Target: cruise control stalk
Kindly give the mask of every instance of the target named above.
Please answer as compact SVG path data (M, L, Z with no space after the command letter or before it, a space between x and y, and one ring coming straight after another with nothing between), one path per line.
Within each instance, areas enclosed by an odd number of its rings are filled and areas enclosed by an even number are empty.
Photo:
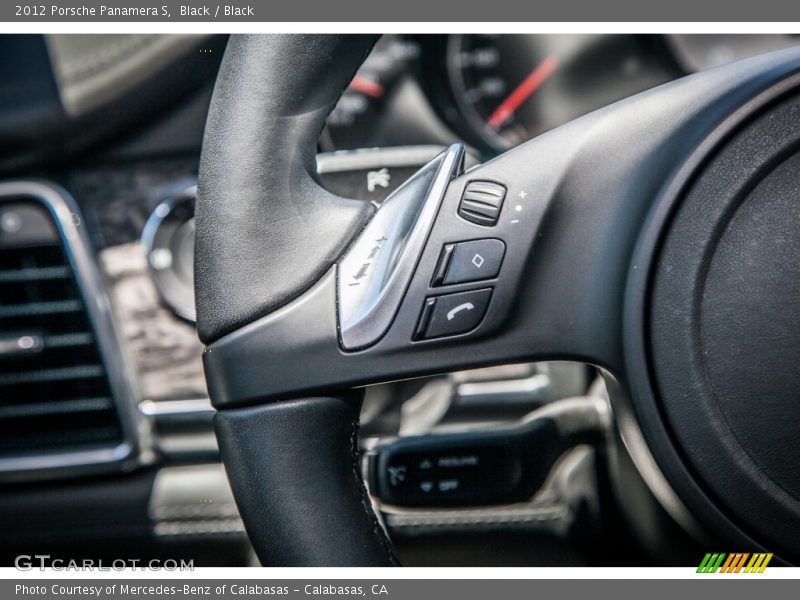
M371 494L387 504L414 507L457 507L507 504L528 499L541 487L557 459L567 450L581 444L599 445L604 442L610 423L610 414L606 399L591 396L561 399L533 412L516 423L482 430L397 438L379 443L367 455L367 476Z

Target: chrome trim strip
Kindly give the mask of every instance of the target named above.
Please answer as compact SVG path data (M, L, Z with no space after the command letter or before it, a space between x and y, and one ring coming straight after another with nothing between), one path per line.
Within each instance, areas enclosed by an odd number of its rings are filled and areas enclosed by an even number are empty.
M77 205L66 191L49 183L36 181L13 181L0 184L0 202L9 200L36 201L48 209L57 227L65 253L75 276L95 336L100 358L104 365L120 423L123 441L116 446L92 450L67 451L0 458L0 479L32 479L70 476L91 471L110 471L132 468L150 459L149 442L145 423L138 410L138 395L134 379L130 373L113 319L112 310L102 277Z
M548 374L537 373L528 377L512 379L480 381L468 381L457 384L454 402L461 407L470 407L490 405L494 403L504 403L513 405L544 404L550 400L552 395L551 379Z
M166 416L170 416L192 414L213 414L215 411L208 398L201 398L199 399L173 400L168 400L155 402L151 400L146 400L140 404L140 410L143 415L147 417L157 418Z
M341 346L347 350L358 350L376 343L389 328L401 303L427 239L450 181L455 177L463 165L464 145L454 144L410 178L386 199L337 266L337 303Z

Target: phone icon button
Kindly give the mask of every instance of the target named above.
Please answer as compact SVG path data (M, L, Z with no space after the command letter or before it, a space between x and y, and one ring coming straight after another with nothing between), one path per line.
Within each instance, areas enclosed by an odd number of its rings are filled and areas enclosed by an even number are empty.
M476 328L484 318L493 292L491 288L483 289L437 296L426 299L414 339L426 339L466 333Z
M459 312L466 310L472 310L476 307L470 302L465 302L450 310L447 314L447 320L450 321L456 317Z

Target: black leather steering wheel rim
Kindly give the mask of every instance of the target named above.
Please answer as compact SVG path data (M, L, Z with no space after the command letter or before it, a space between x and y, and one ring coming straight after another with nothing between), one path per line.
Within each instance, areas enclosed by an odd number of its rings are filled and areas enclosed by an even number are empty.
M786 561L798 560L800 549L779 523L749 518L746 504L718 498L724 482L701 467L704 443L687 454L688 421L698 418L665 382L676 374L649 341L650 313L663 309L664 291L653 297L652 278L659 268L657 247L641 262L647 240L663 240L673 221L657 218L671 202L682 202L687 189L675 183L699 181L733 134L762 118L778 118L799 139L800 125L778 111L782 102L795 106L800 53L792 49L690 77L614 105L536 139L450 181L390 328L368 348L346 349L339 335L335 267L371 218L371 206L329 195L316 182L313 163L316 141L329 111L375 40L365 36L233 36L225 56L206 130L197 207L196 282L199 332L207 347L204 360L221 451L246 526L262 563L273 565L388 565L397 563L361 482L357 453L359 393L350 390L367 383L493 363L559 358L590 362L611 372L621 401L614 404L627 446L654 492L676 513L685 510L687 526L708 527L715 538L749 549L776 549ZM491 310L475 330L450 340L413 339L423 300L440 292L429 278L444 243L487 234L452 217L467 183L475 179L500 182L525 202L524 222L502 219L490 234L506 241L503 277L492 282ZM772 316L765 313L742 329L716 318L713 324L691 325L726 352ZM774 495L761 484L768 480L780 488L792 484L778 475L785 463L773 462L756 477L748 493ZM790 292L769 291L777 307L791 294L791 270L775 268L775 280L789 283ZM744 470L737 451L725 451L717 463ZM791 352L798 340L790 335L776 340L778 351ZM729 287L716 283L712 304L731 294ZM753 157L739 151L732 163L744 168ZM781 381L788 385L794 376L779 359ZM791 259L799 248L792 238L781 250ZM744 188L757 189L765 173L759 171ZM692 285L705 285L706 271L699 269ZM759 279L749 272L741 285L750 286ZM787 399L780 394L773 399L785 410ZM769 425L782 427L776 409ZM655 379L648 360L657 362Z
M197 215L196 277L199 336L207 343L288 302L311 286L331 265L369 216L371 204L336 197L324 191L314 179L317 141L327 115L376 40L374 36L233 36L229 42L209 115L202 158ZM256 552L264 565L396 565L388 539L373 512L359 471L357 434L362 393L346 391L340 394L301 399L241 412L219 414L215 421L223 459ZM252 471L254 456L281 456L258 474ZM264 201L272 191L283 201ZM303 246L296 244L299 234L310 242Z

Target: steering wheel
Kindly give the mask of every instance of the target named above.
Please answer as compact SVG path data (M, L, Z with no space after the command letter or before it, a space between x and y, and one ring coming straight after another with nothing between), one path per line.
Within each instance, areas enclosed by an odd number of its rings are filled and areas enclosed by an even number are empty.
M202 152L196 222L196 297L199 335L205 344L204 363L221 452L246 528L263 565L393 565L396 561L363 485L358 455L358 417L363 385L487 365L552 359L581 361L597 366L605 376L617 431L638 470L662 505L683 525L737 551L769 551L787 563L800 562L800 421L795 418L800 376L800 49L780 51L689 76L598 110L464 172L462 147L456 144L429 163L380 205L338 197L322 188L314 171L317 142L326 117L376 40L371 36L306 35L231 37L215 89ZM476 276L465 262L477 247L490 268Z

